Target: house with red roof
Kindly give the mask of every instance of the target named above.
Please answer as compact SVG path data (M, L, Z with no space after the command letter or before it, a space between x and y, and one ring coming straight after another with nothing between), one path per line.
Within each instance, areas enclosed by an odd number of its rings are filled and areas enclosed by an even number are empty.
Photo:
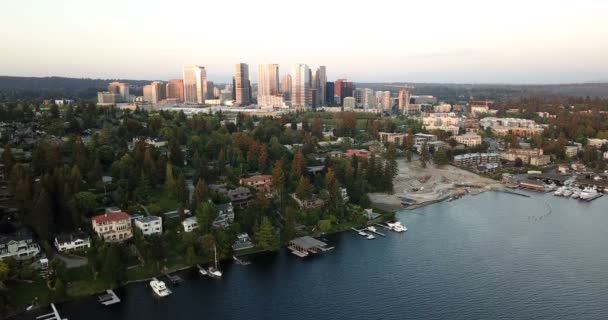
M109 242L121 242L131 238L133 236L131 218L127 213L123 212L116 208L107 208L104 214L92 217L91 221L93 229L102 240Z

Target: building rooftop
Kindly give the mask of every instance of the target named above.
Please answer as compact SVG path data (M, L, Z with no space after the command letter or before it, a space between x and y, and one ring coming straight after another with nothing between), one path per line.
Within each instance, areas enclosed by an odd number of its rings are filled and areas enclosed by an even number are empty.
M135 220L142 222L143 223L155 222L154 221L162 220L162 218L157 216L141 216L143 217L139 217Z
M69 234L62 234L55 237L56 241L61 244L65 243L69 243L74 241L77 240L83 240L91 238L88 234L82 231L81 231Z
M325 247L327 244L321 241L309 236L303 236L305 237L296 238L290 241L292 243L304 249L308 249Z
M111 222L130 219L129 215L127 213L123 212L109 212L104 214L92 217L92 221L93 221L99 224L102 223Z

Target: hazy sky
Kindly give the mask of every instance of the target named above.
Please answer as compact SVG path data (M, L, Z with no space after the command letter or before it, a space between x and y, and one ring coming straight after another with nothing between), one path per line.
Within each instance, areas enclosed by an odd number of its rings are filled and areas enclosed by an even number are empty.
M2 0L0 4L0 75L37 76L51 75L98 78L158 79L180 78L182 65L196 64L205 66L210 80L221 82L231 79L234 63L241 62L249 63L253 82L257 82L257 65L261 63L280 63L280 74L288 73L292 63L305 63L312 67L327 65L329 80L344 77L361 82L368 81L544 83L608 81L608 1L604 0L512 0L508 1L474 0L385 0L363 1L305 0L188 1L182 0L147 1L139 0Z

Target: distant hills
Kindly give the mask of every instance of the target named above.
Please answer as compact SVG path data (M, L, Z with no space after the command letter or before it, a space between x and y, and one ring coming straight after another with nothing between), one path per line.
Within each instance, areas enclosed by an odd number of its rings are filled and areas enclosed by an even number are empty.
M398 91L400 87L405 86L413 87L412 94L433 95L447 101L454 101L467 100L471 97L482 99L489 99L500 100L515 96L552 95L573 96L583 97L587 96L608 98L608 82L602 83L591 83L569 84L541 85L484 84L405 83L356 83L356 87L365 87L377 90L385 90ZM131 93L137 95L141 94L143 86L148 84L151 80L99 79L58 77L30 77L0 76L0 98L27 98L50 99L66 98L92 100L96 98L96 92L106 90L109 83L113 81L119 81L131 84Z

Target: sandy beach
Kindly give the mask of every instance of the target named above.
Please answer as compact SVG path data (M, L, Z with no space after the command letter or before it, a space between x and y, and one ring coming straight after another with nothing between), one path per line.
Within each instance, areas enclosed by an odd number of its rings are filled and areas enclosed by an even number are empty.
M415 160L408 162L404 159L398 159L398 165L399 171L397 176L394 180L394 194L378 193L369 193L370 199L375 206L387 210L411 209L440 201L452 197L470 193L474 194L500 187L499 182L450 165L440 167L436 167L433 163L428 163L426 168L422 168L419 161ZM404 201L410 205L402 205Z

